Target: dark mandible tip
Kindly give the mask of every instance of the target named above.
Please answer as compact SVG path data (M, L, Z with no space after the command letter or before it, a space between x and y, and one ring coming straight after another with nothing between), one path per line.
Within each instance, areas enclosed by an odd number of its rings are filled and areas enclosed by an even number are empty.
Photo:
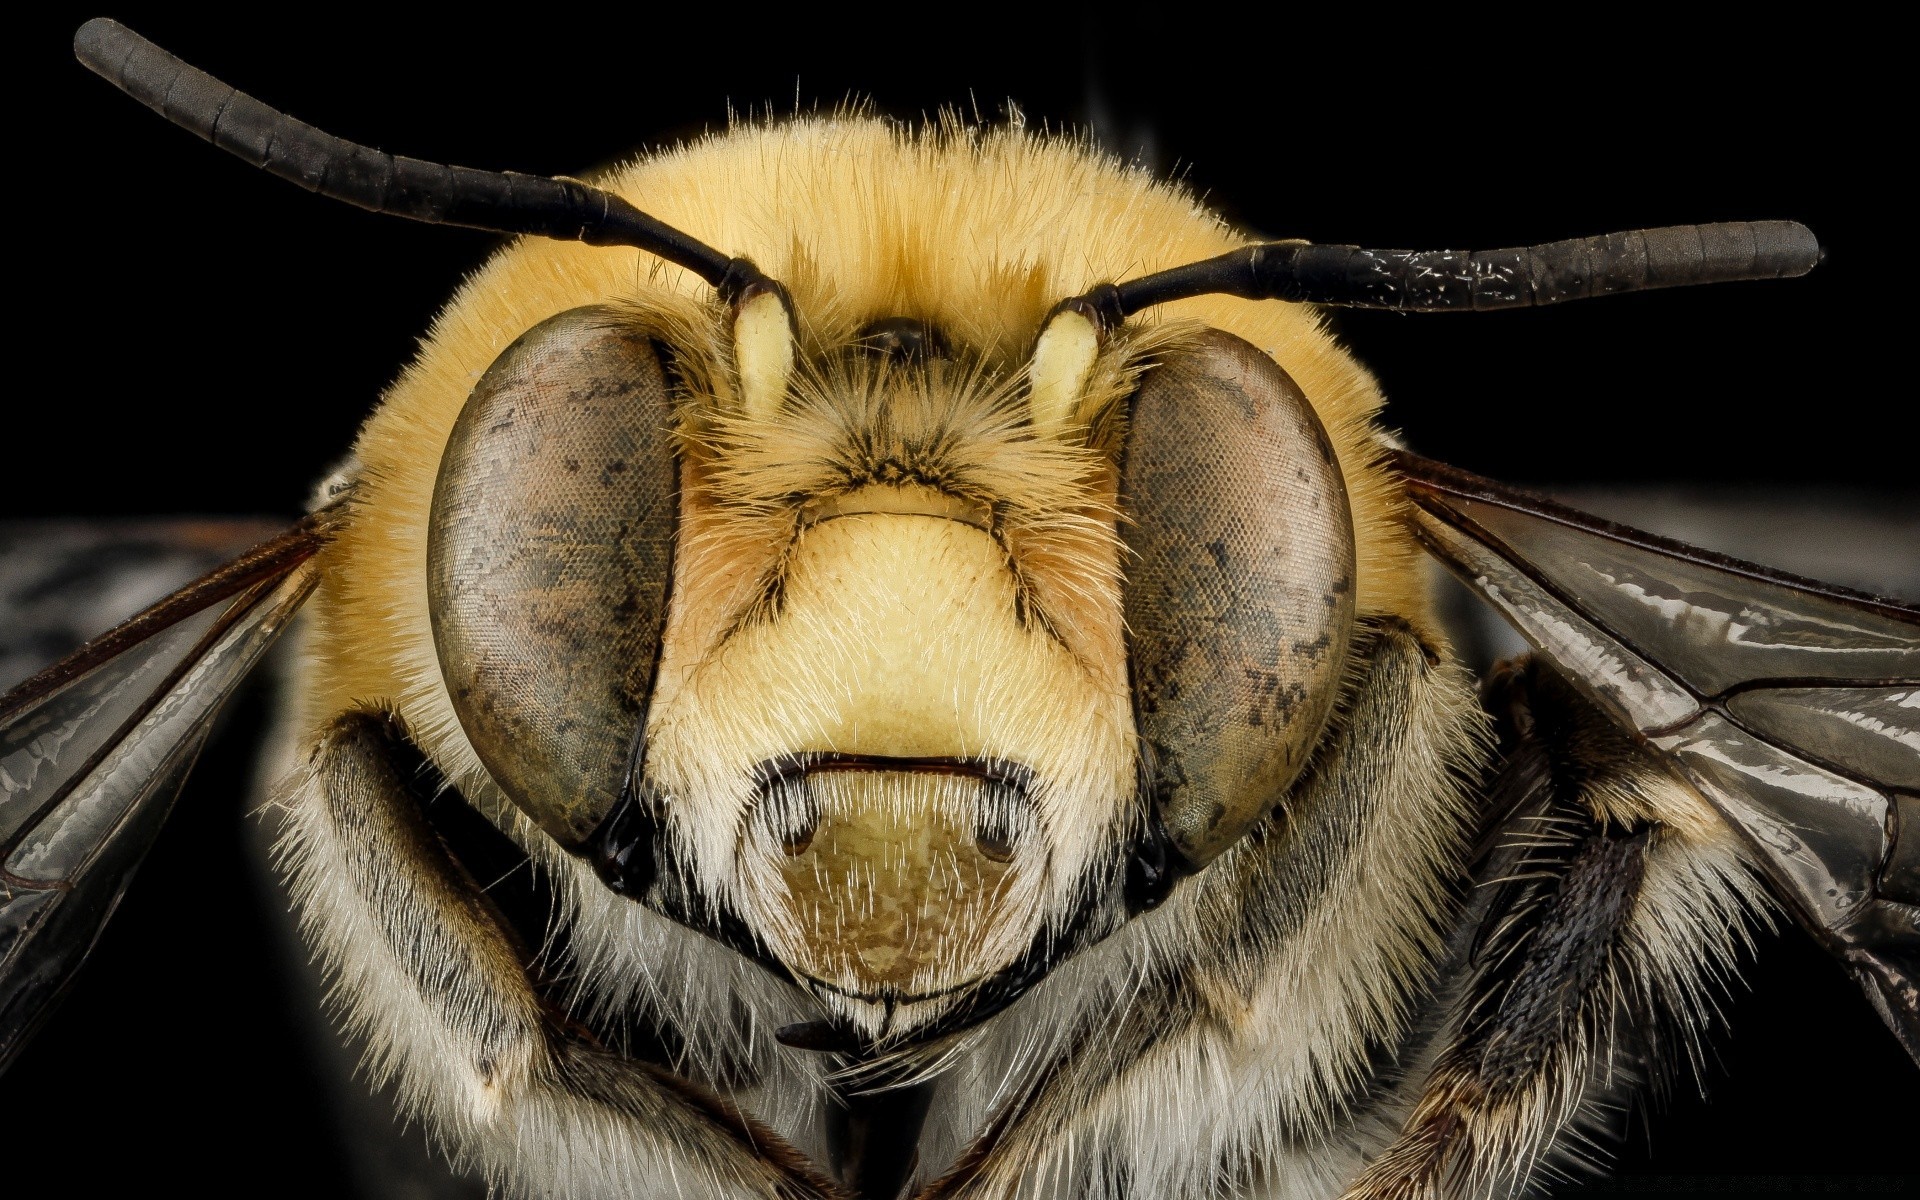
M712 286L759 272L743 259L732 258L639 210L617 195L575 180L457 167L394 155L336 137L278 111L186 63L113 20L98 17L79 27L73 47L78 61L166 119L266 171L310 190L372 211L514 235L533 235L642 249L694 272Z
M774 1036L776 1041L788 1047L825 1053L844 1054L856 1053L860 1048L859 1038L831 1021L814 1020L788 1024L777 1029Z
M1354 246L1266 243L1110 286L1123 316L1170 301L1211 294L1407 312L1472 312L1535 306L1670 287L1792 277L1805 274L1821 262L1825 253L1810 230L1795 221L1759 221L1690 225L1640 230L1487 251L1380 250Z

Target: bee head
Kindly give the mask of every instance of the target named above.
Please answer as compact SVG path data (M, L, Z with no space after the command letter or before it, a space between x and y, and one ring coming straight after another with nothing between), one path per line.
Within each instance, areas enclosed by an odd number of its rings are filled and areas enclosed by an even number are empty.
M874 318L829 343L806 345L786 290L770 283L700 311L581 308L543 322L502 354L474 388L442 456L429 539L430 604L443 674L467 739L507 796L560 844L593 860L614 889L752 953L813 992L834 1023L877 1045L980 1019L1230 845L1284 795L1327 717L1351 622L1353 541L1338 467L1309 405L1269 358L1225 335L1182 327L1088 338L1056 316L1024 361L1005 363L907 318Z

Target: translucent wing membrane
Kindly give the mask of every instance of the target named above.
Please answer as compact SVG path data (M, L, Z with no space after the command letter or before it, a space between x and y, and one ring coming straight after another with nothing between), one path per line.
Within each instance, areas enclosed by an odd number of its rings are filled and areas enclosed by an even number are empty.
M4 1068L92 947L163 821L218 712L311 591L318 575L310 559L324 539L328 514L321 514L194 582L0 698L0 1068Z
M1915 1060L1920 1062L1920 609L1784 575L1618 526L1410 454L1400 453L1395 464L1405 479L1419 536L1430 550L1490 603L1583 691L1702 793L1751 844L1777 892L1799 920L1847 965Z

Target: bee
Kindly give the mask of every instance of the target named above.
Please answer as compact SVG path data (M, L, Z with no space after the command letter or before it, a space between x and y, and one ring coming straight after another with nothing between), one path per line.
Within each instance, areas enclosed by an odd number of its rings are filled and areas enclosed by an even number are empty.
M1763 882L1846 954L1912 1046L1902 901L1900 688L1912 686L1911 610L1730 565L1588 520L1406 454L1377 435L1370 381L1289 300L1408 308L1566 298L1648 279L1793 274L1813 265L1806 231L1782 225L1695 228L1476 258L1268 244L1248 252L1184 201L1065 143L1013 132L917 141L862 121L746 130L598 186L394 164L258 110L110 25L92 25L88 62L167 114L338 194L427 216L627 247L522 243L469 285L310 520L15 693L10 731L44 737L51 706L99 744L47 776L106 788L134 813L159 812L209 712L310 591L300 706L311 757L283 792L289 878L374 1060L455 1150L514 1187L595 1195L692 1178L723 1194L1309 1191L1378 1195L1521 1186L1639 1060L1620 1025L1676 1013L1680 1045ZM1782 827L1727 822L1752 796L1713 774L1699 722L1732 722L1800 765L1883 793L1885 845L1824 847L1822 883L1864 870L1849 899L1894 923L1882 931L1839 920L1778 857ZM1595 571L1671 602L1716 586L1867 667L1702 676L1696 642L1630 623ZM572 979L554 978L426 825L421 801L438 787L482 812L543 870L569 933ZM1496 678L1483 715L1424 598L1421 546L1479 583L1549 655ZM36 875L71 824L36 801L7 860L15 915L110 906L126 865ZM1110 221L1019 219L971 193L927 245L871 240L872 212L937 215L957 173L984 167L1051 185L998 198L1117 204ZM1785 676L1802 714L1845 679L1866 689L1893 746L1809 745L1805 716L1736 711ZM878 163L873 211L820 183L808 240L740 212L834 162ZM87 942L46 922L19 942L61 970L9 981L32 1002ZM675 1042L652 1057L615 1036L629 1022ZM954 254L1021 230L1024 255ZM97 720L108 683L141 723ZM635 268L636 248L679 268ZM700 180L729 184L703 209Z

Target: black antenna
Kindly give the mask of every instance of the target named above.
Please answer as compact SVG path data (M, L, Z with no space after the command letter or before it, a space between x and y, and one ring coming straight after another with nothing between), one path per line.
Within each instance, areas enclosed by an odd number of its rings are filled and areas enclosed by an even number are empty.
M642 212L617 195L574 180L507 172L481 171L393 155L334 136L280 112L198 70L111 19L97 18L82 25L75 35L74 51L81 63L160 115L269 173L326 196L370 210L428 222L642 249L696 273L731 303L748 284L766 277L746 259L730 257Z
M1822 251L1810 229L1789 220L1691 225L1632 231L1489 251L1413 251L1296 243L1262 244L1121 283L1098 286L1079 298L1110 327L1147 307L1209 293L1404 312L1473 312L1533 306L1670 287L1801 276L1821 262Z

